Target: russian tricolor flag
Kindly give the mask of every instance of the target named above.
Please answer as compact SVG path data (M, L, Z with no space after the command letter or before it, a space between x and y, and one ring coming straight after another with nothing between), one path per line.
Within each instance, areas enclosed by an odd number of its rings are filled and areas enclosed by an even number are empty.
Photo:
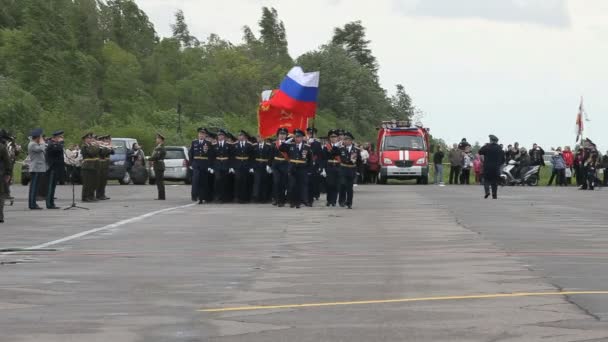
M315 116L316 112L320 72L315 72L305 73L301 67L297 66L291 69L283 81L270 100L271 105L299 115L311 118Z

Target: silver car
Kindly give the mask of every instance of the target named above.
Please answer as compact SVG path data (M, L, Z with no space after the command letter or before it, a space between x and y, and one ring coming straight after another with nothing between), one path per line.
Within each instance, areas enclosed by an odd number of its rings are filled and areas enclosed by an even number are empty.
M166 156L164 160L165 168L164 179L172 181L182 181L186 184L191 184L192 178L189 157L188 148L183 146L166 146ZM149 179L149 184L155 184L156 181L154 171L151 167L148 167Z

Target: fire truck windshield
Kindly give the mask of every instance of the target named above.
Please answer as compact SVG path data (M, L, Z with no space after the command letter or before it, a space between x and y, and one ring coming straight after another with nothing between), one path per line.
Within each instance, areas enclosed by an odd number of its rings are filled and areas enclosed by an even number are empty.
M424 151L424 142L421 136L415 136L401 135L399 136L385 136L384 141L383 150L388 151L407 150L420 151Z

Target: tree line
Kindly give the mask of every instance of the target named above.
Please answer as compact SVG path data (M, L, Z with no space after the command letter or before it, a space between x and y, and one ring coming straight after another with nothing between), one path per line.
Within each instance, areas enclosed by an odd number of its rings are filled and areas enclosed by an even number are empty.
M292 65L300 65L307 71L321 71L318 111L315 125L321 133L330 128L340 127L350 130L363 139L373 140L378 120L387 118L412 119L417 111L403 85L396 85L393 96L380 86L378 76L378 63L372 52L362 23L357 21L335 28L333 36L323 45L294 59L289 53L287 33L277 11L263 6L258 28L244 27L242 43L232 43L213 33L204 39L191 35L183 11L176 12L171 37L159 37L148 17L132 0L0 0L0 127L8 129L23 141L33 127L42 127L47 130L64 129L69 141L76 142L85 131L138 138L148 149L152 147L153 132L160 131L166 135L170 144L185 144L191 139L197 127L257 130L257 109L261 90L276 88Z

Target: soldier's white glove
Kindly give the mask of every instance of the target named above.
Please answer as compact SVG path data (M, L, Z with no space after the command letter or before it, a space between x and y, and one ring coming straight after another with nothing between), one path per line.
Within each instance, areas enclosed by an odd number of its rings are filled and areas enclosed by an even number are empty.
M267 165L266 167L266 171L268 174L272 174L272 170L270 166Z
M254 173L254 169L252 168L250 168L249 171L249 173Z
M325 169L322 169L321 176L325 178L326 178L327 175Z
M289 144L290 143L293 141L293 138L290 138L286 140L285 143Z
M230 168L229 171L230 174L234 174L235 172L236 171L232 168Z
M309 144L311 144L316 140L314 138L310 138L308 141Z
M208 168L208 172L211 174L214 174L214 170L212 168Z

